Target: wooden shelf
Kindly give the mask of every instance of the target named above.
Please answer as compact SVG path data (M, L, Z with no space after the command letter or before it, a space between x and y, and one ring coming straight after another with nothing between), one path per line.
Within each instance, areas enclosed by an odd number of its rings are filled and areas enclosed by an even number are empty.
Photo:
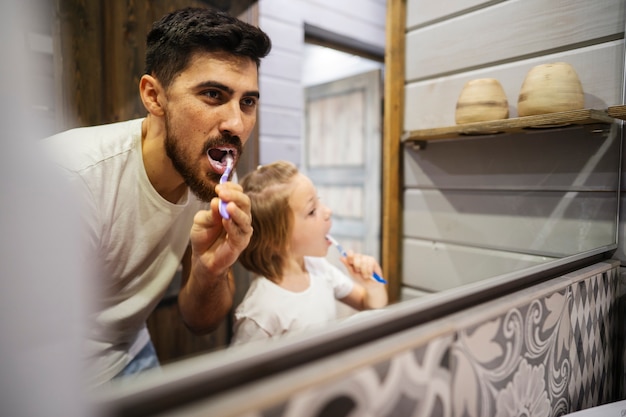
M617 119L626 120L626 105L621 105L619 106L613 106L608 108L607 110L607 114L612 117Z
M616 118L626 120L626 106L613 106L606 110L585 109L562 112L482 122L471 123L446 127L407 131L400 140L405 143L414 143L418 145L422 142L444 139L467 138L482 135L488 135L525 132L574 125L599 124L609 124L614 122Z

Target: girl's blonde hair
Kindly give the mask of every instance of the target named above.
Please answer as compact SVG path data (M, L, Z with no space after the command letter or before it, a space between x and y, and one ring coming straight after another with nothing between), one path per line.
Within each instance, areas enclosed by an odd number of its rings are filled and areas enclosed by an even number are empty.
M262 166L244 176L240 182L244 191L249 197L251 201L251 207L253 234L249 244L240 256L239 260L246 269L254 273L265 277L275 282L279 282L282 276L284 261L289 248L289 242L294 221L292 209L289 205L289 198L292 192L291 182L298 173L297 167L289 161L279 161Z

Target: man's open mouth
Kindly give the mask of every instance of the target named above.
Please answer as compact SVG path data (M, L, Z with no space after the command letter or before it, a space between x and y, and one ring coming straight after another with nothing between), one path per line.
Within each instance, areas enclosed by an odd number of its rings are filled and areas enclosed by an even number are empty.
M207 155L213 169L217 174L222 174L226 168L226 155L230 153L232 157L236 162L237 158L237 152L235 148L227 147L221 147L217 148L212 148L207 151Z

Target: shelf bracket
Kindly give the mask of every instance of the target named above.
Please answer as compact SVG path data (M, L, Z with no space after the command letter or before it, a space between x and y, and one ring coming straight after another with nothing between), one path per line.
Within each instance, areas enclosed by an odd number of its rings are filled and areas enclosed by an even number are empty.
M596 134L602 134L602 136L607 137L609 134L611 129L611 125L603 124L598 124L590 124L584 125L584 127L589 133Z
M426 148L427 144L428 141L424 140L412 140L410 141L404 142L406 146L407 145L409 146L415 151L423 150Z

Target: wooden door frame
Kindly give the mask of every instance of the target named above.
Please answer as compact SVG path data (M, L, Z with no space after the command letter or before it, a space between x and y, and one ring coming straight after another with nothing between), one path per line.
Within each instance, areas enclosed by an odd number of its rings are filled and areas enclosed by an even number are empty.
M341 241L342 231L350 234L355 232L356 223L362 224L364 235L359 238L363 240L362 252L380 259L381 209L381 162L380 155L382 151L382 116L381 99L383 94L382 77L382 70L378 68L346 76L319 84L305 87L305 134L303 140L303 156L301 170L312 179L316 186L333 187L357 187L363 190L363 217L359 219L336 217L331 232L337 232ZM319 147L318 141L309 139L310 114L309 103L335 99L339 96L345 96L362 92L363 108L363 160L361 166L349 165L328 165L312 167L308 158L310 145ZM351 130L358 130L362 126L350 117ZM326 203L337 213L333 204ZM335 144L328 144L334 148Z
M382 231L381 258L384 276L388 279L389 284L388 290L390 302L395 302L400 299L402 274L401 264L402 260L402 200L401 189L403 157L401 145L401 137L403 128L405 59L406 0L387 0L385 61L383 135L382 157L383 161L382 170Z

